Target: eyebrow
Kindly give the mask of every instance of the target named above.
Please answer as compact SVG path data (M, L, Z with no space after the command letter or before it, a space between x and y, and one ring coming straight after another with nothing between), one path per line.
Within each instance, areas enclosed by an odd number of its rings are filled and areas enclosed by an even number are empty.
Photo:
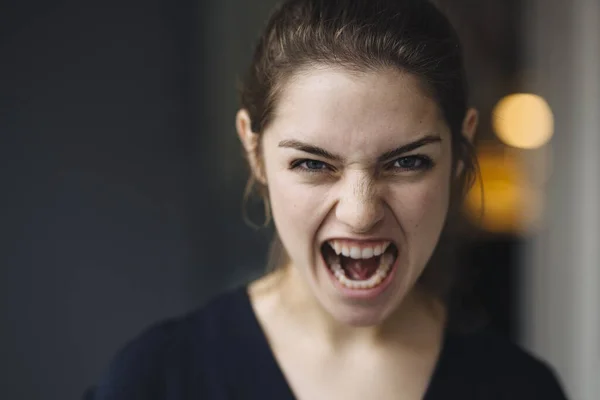
M384 153L378 157L378 162L383 162L400 156L405 153L419 148L429 144L441 142L442 138L438 135L432 134L410 143L401 146L397 148ZM284 140L279 143L279 147L284 148L290 148L294 149L338 162L343 161L344 157L330 152L322 148L296 140Z
M324 149L317 146L312 145L296 140L284 140L279 143L279 147L286 148L290 148L329 159L335 161L341 162L343 159L343 157L332 153Z
M378 157L378 161L381 162L396 158L400 156L405 153L412 151L429 144L434 143L440 143L442 140L439 135L428 135L424 137L413 142L403 145L397 148L390 151L384 153Z

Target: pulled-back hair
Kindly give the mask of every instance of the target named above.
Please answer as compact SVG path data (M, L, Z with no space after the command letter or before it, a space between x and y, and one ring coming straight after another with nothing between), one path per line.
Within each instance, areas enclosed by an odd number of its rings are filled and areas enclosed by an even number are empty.
M250 114L252 132L261 136L272 121L275 109L288 80L296 74L315 66L331 66L359 72L377 71L391 67L417 76L424 91L435 100L451 132L453 173L460 164L461 172L453 183L450 213L439 243L419 282L443 298L447 296L454 282L454 268L443 255L451 235L449 229L465 194L476 176L476 161L472 145L463 135L462 126L467 110L467 85L461 47L457 34L447 19L433 4L426 0L289 0L282 3L271 16L255 50L251 66L240 87L241 107ZM276 234L270 254L270 267L279 267L287 256ZM267 188L250 178L248 189L253 187L266 196Z

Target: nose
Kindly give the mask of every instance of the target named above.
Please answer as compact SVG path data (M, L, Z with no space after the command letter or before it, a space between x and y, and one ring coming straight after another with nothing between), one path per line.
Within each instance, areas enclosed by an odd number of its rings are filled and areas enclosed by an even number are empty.
M367 176L359 175L360 176L349 177L343 182L335 212L336 218L356 233L365 233L371 231L383 218L385 209L373 179Z

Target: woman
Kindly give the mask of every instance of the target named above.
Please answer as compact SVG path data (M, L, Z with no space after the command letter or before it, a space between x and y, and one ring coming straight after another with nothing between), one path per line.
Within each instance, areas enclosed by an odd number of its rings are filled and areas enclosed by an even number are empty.
M121 351L93 399L378 399L565 399L550 368L516 347L481 331L457 334L451 329L450 300L453 286L448 263L439 255L452 226L452 217L473 178L475 165L471 142L477 126L477 112L467 107L466 83L458 37L444 16L426 0L289 0L274 12L259 42L250 71L241 88L241 107L235 122L251 168L251 182L264 196L276 227L275 270L245 288L221 296L193 314L153 327Z

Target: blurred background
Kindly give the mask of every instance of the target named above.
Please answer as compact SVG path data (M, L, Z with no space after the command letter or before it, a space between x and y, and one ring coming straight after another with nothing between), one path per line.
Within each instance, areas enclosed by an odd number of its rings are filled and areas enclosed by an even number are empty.
M234 128L237 77L248 67L254 42L275 0L185 0L77 2L73 1L5 0L0 3L0 174L2 206L0 210L0 399L76 399L99 378L116 351L150 323L194 309L215 294L261 275L270 232L250 229L241 218L241 200L247 173ZM572 399L597 400L600 396L600 2L596 0L439 0L457 27L465 47L472 101L482 114L477 144L483 176L485 213L477 229L464 237L459 256L475 268L475 295L485 306L496 329L552 364ZM477 186L465 205L466 215L479 216L481 201Z

